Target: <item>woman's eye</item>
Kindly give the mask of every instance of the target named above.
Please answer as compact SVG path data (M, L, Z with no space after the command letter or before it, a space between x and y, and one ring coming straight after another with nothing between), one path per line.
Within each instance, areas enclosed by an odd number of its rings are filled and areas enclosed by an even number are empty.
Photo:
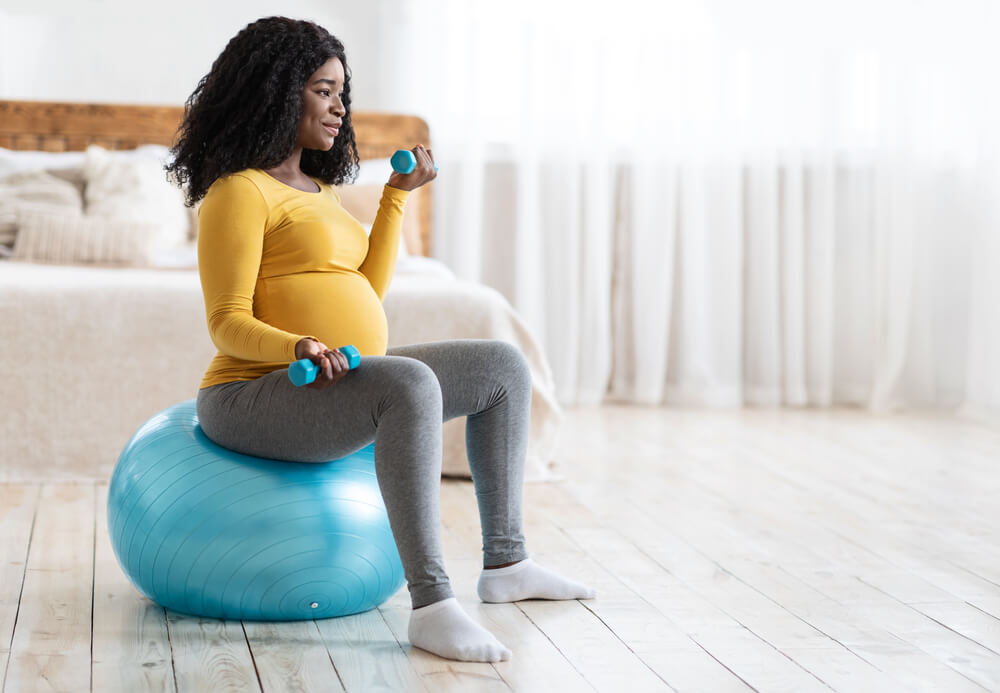
M324 96L325 96L329 97L331 92L328 90L320 90L319 93Z

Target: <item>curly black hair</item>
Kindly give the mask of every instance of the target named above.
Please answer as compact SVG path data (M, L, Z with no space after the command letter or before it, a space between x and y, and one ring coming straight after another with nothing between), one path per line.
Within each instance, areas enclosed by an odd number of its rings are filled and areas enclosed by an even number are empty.
M249 24L231 39L187 100L177 142L171 149L172 161L165 167L172 182L185 188L187 207L197 204L217 178L249 168L267 169L279 165L290 156L295 146L305 84L310 75L331 58L339 58L345 71L342 100L346 113L333 147L327 151L303 149L300 167L306 174L335 185L353 181L357 175L359 159L350 108L350 74L343 44L326 30L312 22L275 16L262 18Z

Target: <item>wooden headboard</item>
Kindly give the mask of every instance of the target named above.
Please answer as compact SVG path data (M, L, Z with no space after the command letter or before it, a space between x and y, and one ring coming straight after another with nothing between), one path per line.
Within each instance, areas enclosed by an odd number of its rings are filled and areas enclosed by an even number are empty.
M130 149L145 144L172 145L183 116L183 107L163 106L92 104L0 100L0 147L17 150L82 151L91 143L110 149ZM417 116L358 111L352 113L360 159L387 159L398 149L410 149L418 143L430 147L429 129L425 121ZM431 191L428 183L412 192L407 207L415 206L418 218L417 233L406 238L410 253L431 256Z

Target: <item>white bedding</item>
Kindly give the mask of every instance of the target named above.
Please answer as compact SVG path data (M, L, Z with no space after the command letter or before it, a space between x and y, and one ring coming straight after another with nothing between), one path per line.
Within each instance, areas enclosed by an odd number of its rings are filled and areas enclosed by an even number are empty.
M216 349L208 337L198 274L180 254L173 269L152 269L49 265L0 260L0 444L3 450L0 480L109 478L119 452L131 435L150 416L172 404L196 396L199 380ZM391 345L454 338L495 338L518 345L531 364L534 381L526 481L563 479L554 457L560 414L549 366L537 343L507 301L494 289L456 279L443 264L422 257L403 257L385 301ZM469 478L462 418L444 424L443 474Z

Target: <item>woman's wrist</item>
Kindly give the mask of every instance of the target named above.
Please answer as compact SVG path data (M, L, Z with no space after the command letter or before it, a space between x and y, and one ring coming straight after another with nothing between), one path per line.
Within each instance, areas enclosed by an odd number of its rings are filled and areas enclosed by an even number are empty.
M314 338L306 336L302 338L297 341L294 347L293 352L294 357L297 359L304 358L300 354L300 350L307 341L319 342Z

